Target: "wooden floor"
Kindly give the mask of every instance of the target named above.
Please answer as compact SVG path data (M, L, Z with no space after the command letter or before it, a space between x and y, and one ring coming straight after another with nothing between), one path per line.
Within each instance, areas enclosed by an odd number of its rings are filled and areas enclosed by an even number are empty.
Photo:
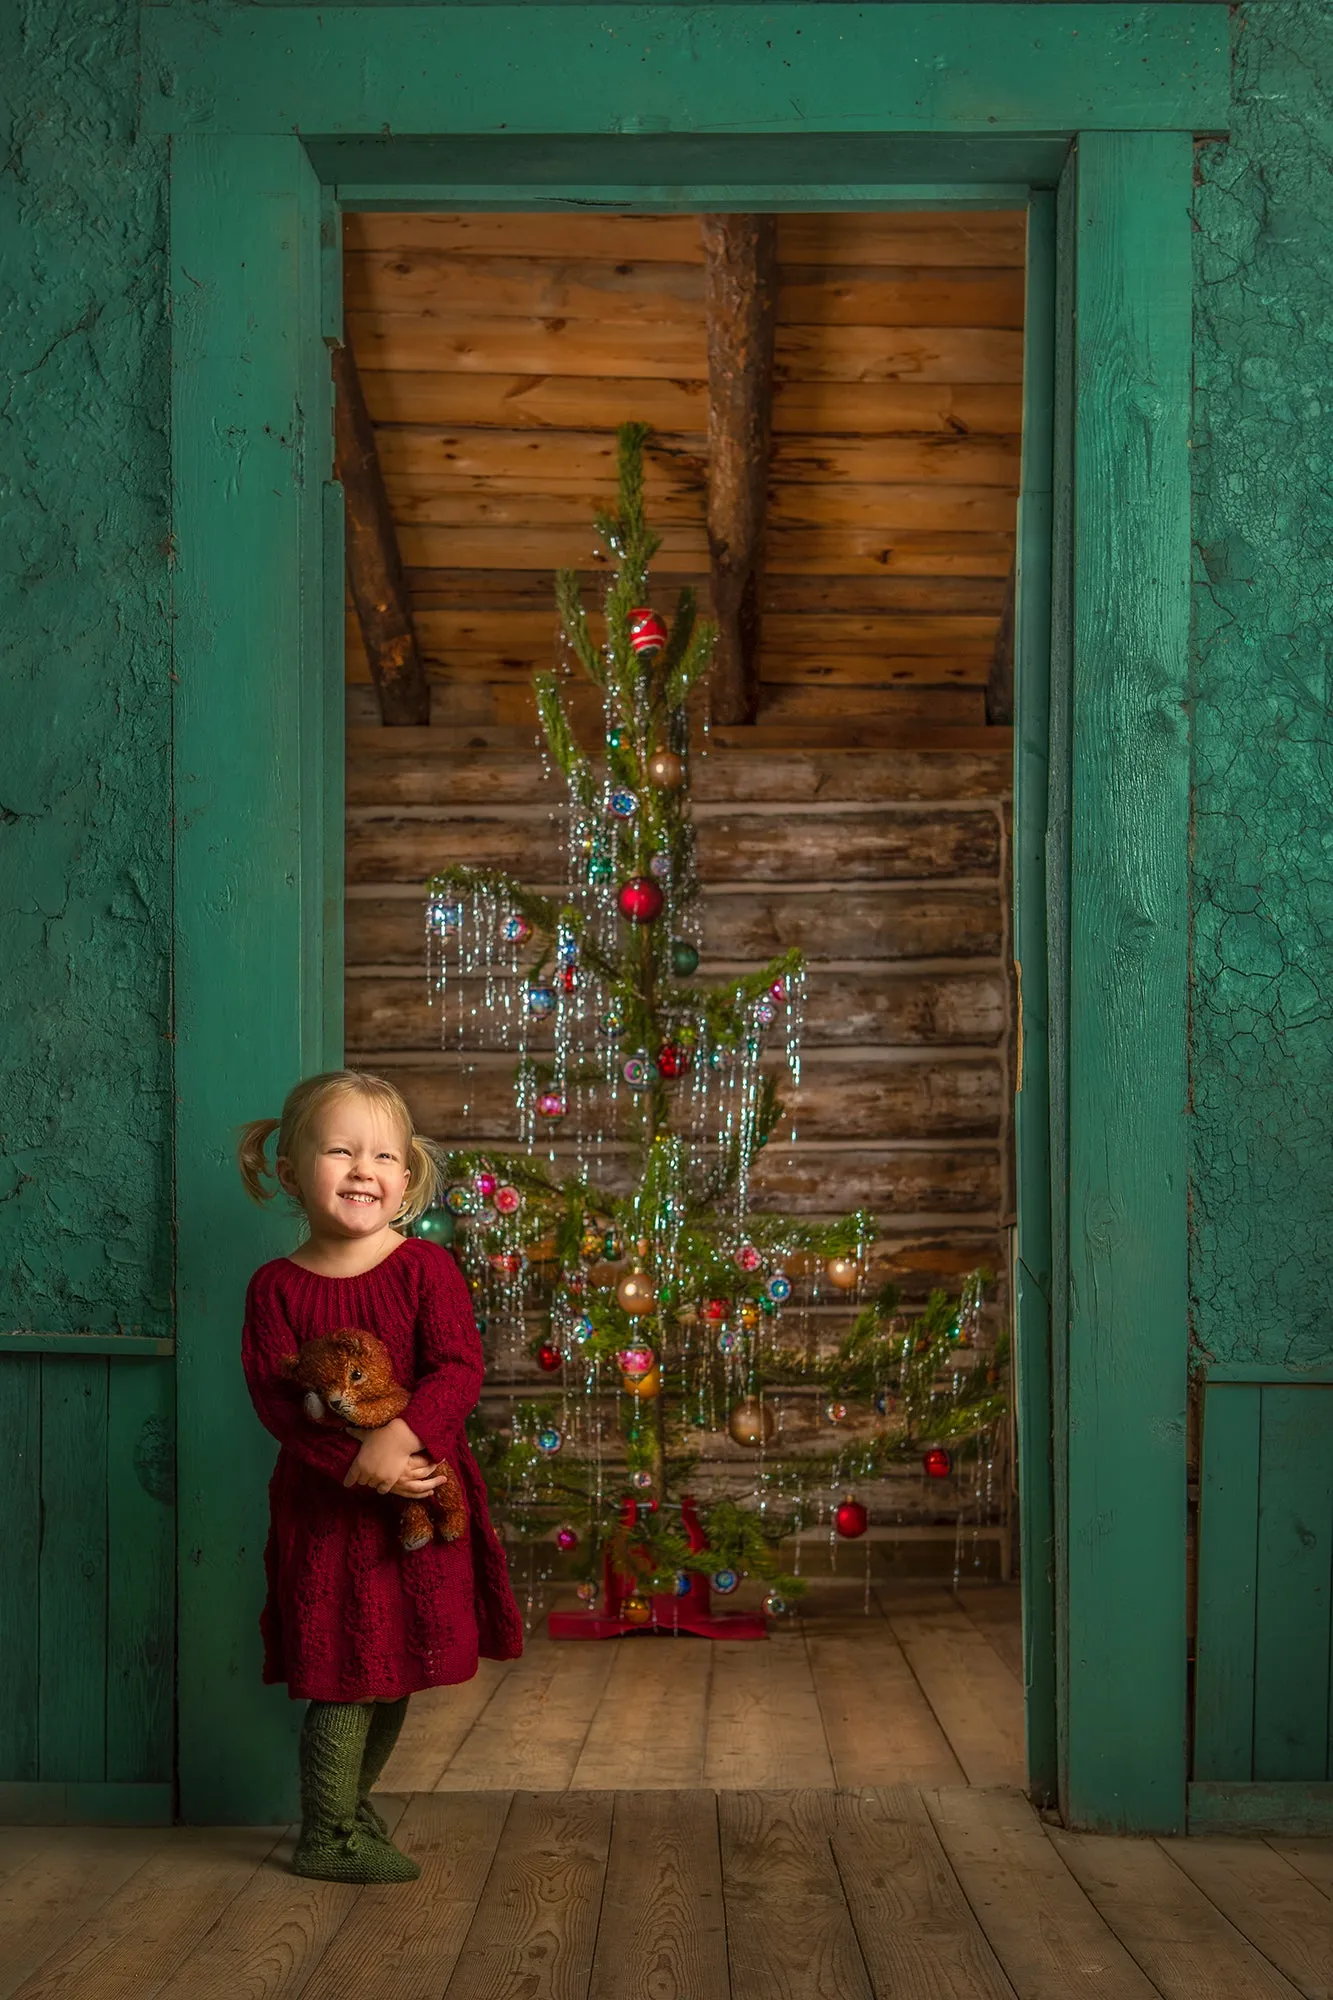
M767 1642L723 1643L645 1635L608 1643L550 1642L539 1628L517 1663L484 1663L474 1682L415 1697L385 1785L398 1791L694 1789L739 1790L800 1787L1021 1785L1024 1773L1018 1587L874 1583L866 1616L864 1580L819 1578L798 1620L774 1625Z
M1016 1601L1013 1591L876 1584L868 1620L852 1612L864 1586L823 1583L802 1619L749 1646L660 1639L556 1646L536 1637L521 1662L487 1667L470 1687L415 1701L382 1805L424 1873L417 1885L367 1890L298 1880L286 1868L294 1829L0 1829L0 2000L477 2000L1214 2000L1333 2000L1333 1842L1221 1838L1155 1842L1070 1835L1039 1817L1022 1796Z
M1044 1824L1012 1788L872 1788L750 1791L592 1790L432 1793L388 1801L399 1839L424 1867L419 1884L366 1890L298 1880L284 1868L291 1833L278 1829L0 1831L0 1995L30 2000L497 2000L1154 2000L1326 2000L1333 1987L1333 1843L1222 1838L1155 1842L1068 1835Z

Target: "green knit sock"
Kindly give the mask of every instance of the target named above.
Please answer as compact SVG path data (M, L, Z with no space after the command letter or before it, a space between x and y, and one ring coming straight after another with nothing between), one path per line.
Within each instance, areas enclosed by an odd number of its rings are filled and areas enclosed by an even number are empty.
M302 1825L291 1866L297 1874L333 1881L376 1883L417 1879L420 1869L389 1842L358 1822L357 1809L362 1760L370 1725L372 1704L312 1702L307 1710L300 1741Z
M389 1837L389 1827L372 1802L369 1796L384 1771L402 1728L408 1705L408 1696L394 1702L376 1702L371 1705L372 1711L361 1765L358 1792L357 1819L387 1841Z

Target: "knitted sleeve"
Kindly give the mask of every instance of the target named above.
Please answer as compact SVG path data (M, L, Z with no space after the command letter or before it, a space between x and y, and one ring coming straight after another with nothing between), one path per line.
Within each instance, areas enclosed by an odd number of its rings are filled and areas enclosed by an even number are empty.
M483 1380L483 1356L467 1286L450 1253L439 1246L423 1243L417 1326L418 1381L403 1416L432 1456L440 1459L460 1435L467 1418L477 1403Z
M270 1290L252 1280L248 1291L242 1341L242 1365L252 1401L263 1426L286 1448L312 1467L341 1482L360 1449L358 1440L339 1430L312 1423L304 1411L302 1393L282 1372L281 1361L297 1350L298 1342Z

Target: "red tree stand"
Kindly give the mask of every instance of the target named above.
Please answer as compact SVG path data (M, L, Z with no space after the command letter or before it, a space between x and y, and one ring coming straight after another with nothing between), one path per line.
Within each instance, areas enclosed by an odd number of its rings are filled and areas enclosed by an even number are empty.
M551 1612L548 1616L548 1635L553 1639L606 1639L631 1634L677 1635L683 1632L710 1639L759 1640L767 1639L767 1621L762 1613L714 1612L711 1608L711 1586L703 1572L687 1570L688 1586L684 1594L655 1593L650 1596L651 1618L646 1622L634 1622L623 1616L624 1599L638 1593L637 1580L616 1569L609 1552L605 1557L602 1589L598 1607L574 1612ZM708 1548L692 1496L681 1496L681 1519L693 1554ZM625 1503L626 1526L637 1520L637 1503L629 1498Z

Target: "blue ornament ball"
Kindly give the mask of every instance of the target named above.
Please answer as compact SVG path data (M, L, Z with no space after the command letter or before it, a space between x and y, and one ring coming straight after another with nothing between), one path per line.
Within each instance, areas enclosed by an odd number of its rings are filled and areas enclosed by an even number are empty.
M610 810L615 817L623 819L631 818L637 810L638 801L634 793L628 790L616 790L610 796Z
M553 1455L561 1449L563 1442L562 1435L559 1430L552 1426L542 1428L538 1433L536 1441L539 1450L548 1455Z
M692 1579L688 1572L679 1572L674 1579L674 1593L679 1599L687 1596L690 1592Z
M782 1303L789 1299L793 1289L791 1281L784 1273L777 1273L768 1280L766 1290L768 1298L775 1303Z
M713 1574L711 1580L712 1588L721 1595L728 1595L734 1592L738 1587L740 1580L738 1573L731 1569L723 1569Z
M460 1183L448 1188L445 1197L445 1205L454 1216L469 1214L474 1204L473 1191Z
M554 990L548 986L534 985L527 989L526 1001L528 1013L535 1019L547 1018L554 1010L556 1005L556 996Z

